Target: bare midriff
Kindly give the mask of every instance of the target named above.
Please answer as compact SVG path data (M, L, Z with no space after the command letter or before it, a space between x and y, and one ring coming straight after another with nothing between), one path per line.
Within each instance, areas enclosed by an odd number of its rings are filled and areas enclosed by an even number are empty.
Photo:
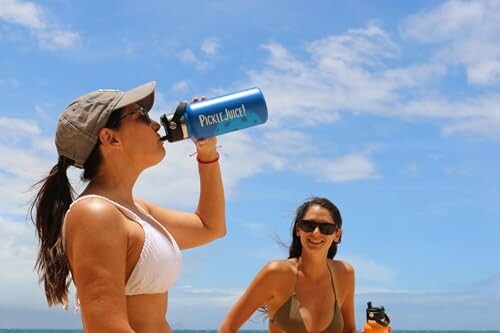
M166 315L168 302L167 293L160 294L148 294L127 296L127 308L129 324L136 333L171 333L172 331L166 319Z

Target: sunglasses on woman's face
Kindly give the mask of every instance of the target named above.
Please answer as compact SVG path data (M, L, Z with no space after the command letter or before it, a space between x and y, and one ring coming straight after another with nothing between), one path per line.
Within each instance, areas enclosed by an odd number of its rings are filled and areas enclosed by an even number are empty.
M127 114L120 117L119 119L120 121L134 114L139 113L141 114L139 118L137 119L139 119L148 125L150 125L152 121L148 114L143 107L139 107L139 108Z
M325 235L332 235L337 229L337 225L333 223L323 222L317 222L313 220L300 220L298 224L298 226L302 231L307 232L312 232L317 228L319 228L320 232Z

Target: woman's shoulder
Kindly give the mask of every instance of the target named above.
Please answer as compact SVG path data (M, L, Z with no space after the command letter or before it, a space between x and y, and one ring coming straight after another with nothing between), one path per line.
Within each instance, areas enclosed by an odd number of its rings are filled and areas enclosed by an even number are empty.
M121 214L115 205L110 201L98 196L84 196L86 197L81 197L74 201L67 213L65 219L65 224L72 224L75 222L82 227L90 228L94 225L100 228L115 228L123 225L120 218Z
M110 200L102 196L89 194L91 195L83 195L74 200L69 209L68 214L74 213L83 214L90 213L88 214L97 213L101 213L109 211L115 209L116 205Z
M266 275L275 276L279 276L291 274L296 274L297 260L295 257L290 259L278 260L274 260L270 261L264 266L262 270Z
M354 268L349 262L342 260L331 259L329 262L330 267L334 267L333 268L336 272L341 274L345 276L354 276Z
M289 259L287 260L277 260L269 261L260 271L255 278L255 282L265 288L273 291L273 294L277 290L285 290L288 292L295 280L296 270L296 259Z
M114 248L127 244L128 231L123 222L123 216L112 202L107 201L97 197L89 197L84 200L76 200L72 205L65 218L63 227L61 231L63 239L64 245L70 251L77 243L79 247L89 249L105 249Z

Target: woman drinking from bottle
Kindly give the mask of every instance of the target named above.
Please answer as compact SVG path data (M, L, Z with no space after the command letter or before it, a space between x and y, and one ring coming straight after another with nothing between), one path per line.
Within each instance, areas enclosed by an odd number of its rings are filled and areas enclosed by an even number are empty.
M133 196L134 185L144 170L159 163L165 156L164 144L158 132L160 125L148 116L153 105L155 82L151 82L125 92L116 90L98 90L77 98L60 114L55 139L59 159L46 178L39 182L40 188L31 206L31 213L35 223L40 246L36 265L49 305L68 303L68 287L71 281L75 284L82 317L83 328L86 333L118 332L129 333L168 333L172 331L165 318L168 304L168 292L179 275L182 263L180 250L191 248L205 244L225 235L225 203L215 137L195 142L200 183L200 194L196 211L192 213L165 208ZM69 166L83 169L82 177L88 184L75 198L66 173ZM165 183L175 175L157 180Z

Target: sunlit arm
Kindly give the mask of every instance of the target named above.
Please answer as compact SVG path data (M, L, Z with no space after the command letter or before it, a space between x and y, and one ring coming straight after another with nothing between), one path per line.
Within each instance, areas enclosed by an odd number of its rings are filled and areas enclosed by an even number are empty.
M218 154L215 148L216 140L215 138L208 139L196 142L197 148L198 169L200 180L200 193L197 207L194 213L183 212L166 209L142 200L137 200L141 205L173 235L177 243L181 249L193 248L207 243L224 236L226 233L225 210L225 203L223 186L221 172L218 159Z
M90 333L112 332L121 333L134 333L128 322L125 291L125 267L127 251L127 236L120 214L112 204L98 200L90 199L75 205L67 216L66 223L66 252L72 269L72 273L78 292L85 332Z
M237 332L259 307L265 305L267 301L273 297L273 291L282 278L282 271L277 262L270 262L259 271L243 294L232 307L222 322L219 328L219 333L224 333Z
M344 321L343 333L353 333L357 332L355 322L354 300L355 286L355 274L354 269L349 263L343 262L345 269L343 273L343 279L345 283L347 291L341 309Z
M213 148L206 152L201 149L198 149L198 166L200 178L200 193L198 205L196 213L207 230L213 239L222 237L226 234L225 215L225 203L221 172L218 160L219 155Z

